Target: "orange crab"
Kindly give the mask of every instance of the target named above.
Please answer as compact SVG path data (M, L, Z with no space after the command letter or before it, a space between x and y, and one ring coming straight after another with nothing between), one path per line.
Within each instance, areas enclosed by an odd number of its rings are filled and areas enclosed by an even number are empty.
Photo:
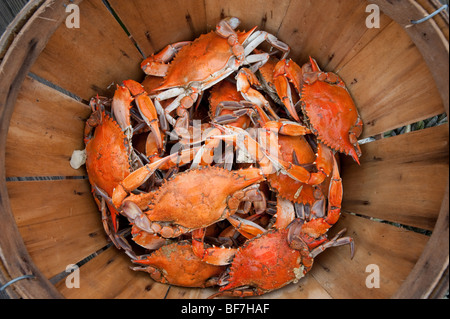
M225 271L226 266L217 266L208 264L202 261L193 253L191 243L187 241L178 242L163 246L149 255L140 257L131 261L134 263L142 265L146 267L133 267L132 269L136 271L144 271L149 273L152 279L158 282L185 287L198 287L203 288L217 285L219 276Z
M239 69L243 65L256 63L260 64L267 60L269 54L252 54L253 50L263 41L267 41L273 46L285 52L285 56L289 51L289 47L269 33L262 31L255 31L256 27L247 32L238 32L234 31L240 23L239 19L233 17L221 20L216 27L215 31L202 35L191 43L187 42L177 43L169 46L159 53L149 57L142 62L141 67L145 73L158 76L164 76L164 82L151 93L157 93L155 97L155 105L159 105L159 101L177 97L165 110L167 120L177 128L182 127L187 128L189 119L187 110L191 107L201 93ZM179 117L176 121L170 114L175 108ZM175 56L169 67L166 64Z
M199 228L203 228L226 218L233 224L240 223L232 216L238 208L241 201L259 199L257 184L265 179L261 173L260 169L253 168L236 171L230 171L220 168L208 166L200 169L193 169L176 175L161 186L153 195L144 212L140 208L134 196L127 196L129 192L139 186L142 181L148 178L149 173L145 167L132 173L115 188L112 198L114 205L123 209L123 213L141 229L150 233L156 233L166 238L172 238Z
M301 121L296 111L289 83L292 83L296 90L301 96L302 109L309 127L319 140L334 150L350 155L359 165L359 159L361 152L357 139L362 132L363 124L355 104L344 83L335 73L321 71L316 61L310 57L310 61L301 68L293 61L284 59L279 61L274 69L274 82L277 92L288 112L296 121Z
M356 107L344 83L335 73L329 72L322 72L314 59L310 58L312 72L304 73L303 78L304 83L302 91L302 107L314 133L321 141L333 149L351 156L359 165L359 159L361 152L357 139L362 132L363 124Z
M104 109L104 100L98 97L91 99L90 104L93 110L93 112L87 121L85 130L86 160L86 169L93 192L102 198L104 194L111 196L116 185L131 173L130 157L130 145L127 137L119 125ZM117 217L118 213L114 206L109 201L99 200L95 195L94 198L102 213L103 224L106 232L113 242L119 247L119 240L116 235L118 227L117 222ZM109 218L107 215L107 209L109 210L112 226L109 225ZM127 109L129 108L124 104Z
M233 251L234 256L229 269L220 280L218 284L222 286L217 294L213 294L210 298L221 296L229 296L244 297L264 294L299 280L309 272L313 264L314 258L328 248L349 244L352 258L354 253L354 243L352 238L348 237L340 238L345 229L341 231L332 239L328 240L326 234L329 228L337 222L340 210L334 205L340 206L340 201L342 197L342 187L337 168L337 163L335 159L333 179L330 184L328 208L327 216L308 220L297 219L293 205L290 201L278 198L276 221L273 229L249 240L241 247Z
M313 210L317 210L317 214L321 217L311 218L303 222L300 231L303 240L307 243L311 249L322 243L325 239L326 233L339 219L342 199L342 181L340 177L336 158L333 157L333 174L328 187L328 208L326 212L324 207L325 201L322 199L316 201L317 205L314 205ZM193 232L193 248L195 253L205 261L217 265L224 265L230 262L233 256L237 253L237 249L204 248L203 242L204 230L200 229ZM277 217L273 227L279 229L286 228L295 218L296 215L293 204L288 200L278 197L277 200ZM253 231L257 228L247 220L247 228L238 231L250 240L259 234ZM253 230L248 233L247 230Z
M321 238L311 243L305 241L302 234L296 225L302 222L296 219L289 229L277 229L269 231L248 241L238 249L229 269L219 280L220 291L208 298L213 298L221 296L246 297L261 295L280 288L298 280L305 276L311 269L315 257L329 247L334 247L352 243L351 237L339 238L344 230L340 232L332 239Z

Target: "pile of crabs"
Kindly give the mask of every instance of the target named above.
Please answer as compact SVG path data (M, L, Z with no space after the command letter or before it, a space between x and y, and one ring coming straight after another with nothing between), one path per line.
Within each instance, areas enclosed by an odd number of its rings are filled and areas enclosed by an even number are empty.
M349 155L357 162L361 154L357 139L362 130L362 123L355 105L342 80L334 73L321 71L313 57L301 67L288 57L290 47L267 32L254 29L247 32L235 31L240 21L235 17L224 19L217 24L216 29L194 40L172 44L144 60L141 65L146 77L142 84L128 79L118 86L112 98L97 96L91 99L92 114L86 123L85 136L86 167L105 230L116 247L125 251L135 265L132 269L148 272L155 281L185 287L219 287L219 292L213 296L251 296L264 294L299 280L311 269L315 257L327 248L349 244L353 256L353 240L349 237L341 237L345 229L329 240L326 233L339 220L343 190L339 170L338 153Z

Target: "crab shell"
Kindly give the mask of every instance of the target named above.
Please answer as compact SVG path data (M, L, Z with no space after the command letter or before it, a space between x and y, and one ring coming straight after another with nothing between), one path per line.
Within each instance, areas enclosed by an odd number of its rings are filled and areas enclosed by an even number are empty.
M331 72L327 73L316 71L309 74L317 74L317 81L304 81L302 92L302 108L308 119L312 130L319 140L334 150L350 155L358 162L358 158L360 154L357 143L353 144L350 140L350 131L356 131L356 137L358 137L362 129L360 126L361 121L356 106L343 81L335 74ZM331 82L320 78L330 76L335 79L335 83L329 83ZM318 68L314 60L309 63L314 63L313 68Z
M226 266L217 266L208 264L202 261L193 253L191 243L186 241L179 242L163 246L142 260L133 260L133 262L139 264L148 266L144 268L135 268L135 270L142 270L148 272L155 281L168 284L185 287L199 287L203 288L212 286L217 284L217 280L220 275L226 268Z
M234 56L232 49L227 39L222 37L213 32L203 34L189 45L184 46L177 54L171 63L167 73L161 86L157 87L154 91L159 91L177 87L185 87L194 82L202 82L206 81L216 73L224 70L227 66L230 59ZM239 44L242 44L254 31L256 27L248 32L237 32Z
M224 219L231 215L236 211L238 207L230 207L231 198L245 188L249 186L264 180L259 169L254 168L237 171L230 171L216 167L207 166L207 167L188 171L177 175L172 179L163 184L154 194L153 198L148 206L148 210L144 212L150 221L155 222L163 227L166 226L173 227L183 232L206 227L214 223ZM179 231L175 231L174 237L180 235Z
M115 187L126 177L130 174L131 167L129 162L128 151L129 146L125 135L116 121L104 112L102 114L102 121L95 129L94 136L86 142L86 167L90 182L92 186L96 186L105 191L111 197ZM118 213L113 205L107 204L111 212L113 223L116 227L115 219Z
M214 86L211 90L210 99L209 98L210 106L210 117L213 118L215 117L217 107L221 101L233 101L238 102L243 100L242 95L237 90L236 85L228 81L222 81ZM227 124L231 126L236 126L245 129L249 127L251 122L250 118L246 115L240 117L235 121ZM219 115L233 114L233 111L231 110L223 109Z
M323 190L320 189L293 179L285 174L271 174L266 177L270 184L271 188L275 189L280 197L296 203L312 204L323 196ZM314 162L316 158L314 153L309 144L303 136L287 136L280 134L278 136L278 143L280 147L279 155L285 162L294 163L294 158L293 153L295 152L299 164L310 164Z
M130 167L128 155L128 146L125 135L118 124L110 116L103 112L102 117L102 123L96 127L93 138L88 141L86 145L86 167L91 184L94 184L105 191L111 196L114 189L130 172Z
M282 287L290 283L300 279L312 268L312 259L305 262L305 265L300 251L290 247L287 240L288 234L288 229L278 229L280 230L269 231L248 241L242 246L238 250L232 262L227 281L228 284L220 288L219 292L238 290L242 287L251 286L247 290L251 290L251 295L260 295Z

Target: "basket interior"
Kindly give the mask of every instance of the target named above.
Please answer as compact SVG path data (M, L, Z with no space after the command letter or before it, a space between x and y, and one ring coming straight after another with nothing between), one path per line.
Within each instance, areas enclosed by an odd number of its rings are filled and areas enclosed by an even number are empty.
M5 165L7 186L11 207L22 238L34 263L66 298L205 298L217 289L189 289L155 283L147 274L131 271L129 258L109 243L105 235L98 210L92 197L85 169L73 170L69 164L72 150L83 149L83 127L91 111L86 102L96 94L112 96L116 84L126 79L142 80L144 75L138 67L143 58L174 42L193 39L214 29L216 23L225 16L236 16L242 20L241 31L256 26L273 34L291 46L290 57L301 65L312 55L324 70L336 72L342 77L357 105L364 124L362 139L369 138L367 143L361 145L362 154L360 167L348 157L341 157L344 197L341 218L331 231L331 235L344 228L355 241L355 255L352 260L347 246L334 248L317 257L310 274L297 283L268 294L263 298L389 298L397 291L418 260L433 231L443 199L448 178L448 124L442 125L383 139L388 131L445 113L442 100L433 78L421 54L402 27L381 12L379 28L366 28L366 1L357 0L337 1L237 1L201 0L156 2L152 1L86 0L80 3L80 29L70 29L62 22L31 69L21 88L10 123L7 139ZM64 280L66 265L78 263L81 267L80 288L67 288ZM381 277L380 288L367 288L368 265L378 265Z

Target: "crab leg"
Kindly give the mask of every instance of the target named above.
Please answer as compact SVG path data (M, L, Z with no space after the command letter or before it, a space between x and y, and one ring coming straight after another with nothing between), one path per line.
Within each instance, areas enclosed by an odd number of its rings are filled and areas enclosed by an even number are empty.
M173 59L177 52L178 53L181 48L191 43L191 41L183 41L171 44L170 44L158 53L156 55L152 55L147 58L141 63L141 67L144 72L149 75L158 76L162 77L166 75L169 66L168 62Z
M141 115L145 122L151 129L154 135L155 135L158 151L161 152L163 148L163 140L159 126L158 115L155 106L145 90L141 84L133 80L124 80L123 83L130 93L134 96L135 102Z
M169 106L166 107L164 111L168 122L174 125L174 129L181 128L187 129L189 125L189 115L188 111L197 100L200 95L200 90L193 88L185 92L183 88L181 91L177 88L174 88L173 94L180 93ZM176 96L177 95L172 95L172 93L167 96L161 96L164 94L172 90L168 90L156 96L156 101ZM178 119L176 120L169 114L176 109L177 111Z
M232 260L237 251L237 249L218 247L215 246L206 248L204 242L205 228L201 228L193 231L192 234L192 249L195 255L199 257L203 261L215 265L228 265Z
M278 160L295 179L304 183L311 185L316 185L321 184L330 173L331 172L330 163L332 163L333 152L325 145L319 142L318 146L318 150L316 159L315 164L317 168L318 172L310 172L302 166L287 162L283 161L279 158Z
M243 201L258 201L265 200L265 197L260 193L258 184L255 184L235 193L228 199L228 205L229 215L227 219L241 234L250 239L265 232L266 230L257 224L249 220L244 219L232 214L238 209L240 203ZM206 262L215 265L225 265L230 263L236 251L228 248L222 248L218 247L206 248L204 242L205 227L192 231L193 241L192 243L194 254Z
M256 31L250 36L244 44L245 49L244 52L246 57L257 47L263 42L266 41L273 47L283 52L282 59L286 58L290 51L290 47L285 43L279 40L273 35L264 31Z
M133 99L127 87L117 85L117 87L113 98L112 105L112 111L119 125L124 132L126 132L127 137L131 138L132 130L130 120L130 115L131 103Z
M302 232L303 232L314 238L317 238L325 234L329 229L333 225L337 222L340 216L342 197L343 195L342 180L340 177L337 162L333 156L333 173L329 188L328 201L328 207L327 216L320 218L316 218L304 223L302 227Z
M214 128L208 132L205 137L205 143L196 154L192 162L190 169L195 169L200 165L202 166L211 164L213 160L214 154L214 149L219 146L220 140L211 139L209 138L221 133L219 129Z
M294 177L297 180L310 185L317 185L323 182L326 177L331 173L333 160L333 154L332 150L322 143L318 143L315 165L318 171L311 173L303 167L292 163L287 163L278 158L278 160ZM263 128L272 133L268 136L260 136L260 142L265 146L271 146L278 145L277 135L279 134L291 136L300 136L312 133L310 129L298 123L284 120L272 121L267 121L268 117L266 115L261 117L261 121L263 122ZM258 105L254 105L260 115L264 115L265 113Z
M282 164L278 158L277 154L274 156L268 152L257 142L244 130L240 128L224 125L220 125L216 124L215 126L221 129L226 134L215 136L211 136L210 139L219 139L231 142L241 149L247 152L261 167L262 174L266 175L278 172L286 174L295 179Z
M159 168L170 161L174 162L181 157L186 157L191 158L192 154L196 152L200 148L192 148L190 149L184 150L180 153L182 154L174 153L156 161L148 164L138 169L130 174L121 182L117 186L113 191L112 200L113 204L117 207L121 207L123 200L127 197L130 192L141 185Z
M106 233L113 243L117 249L123 249L130 258L135 259L136 256L128 242L125 238L126 232L130 229L127 229L117 232L117 220L116 218L118 214L114 207L111 205L111 200L104 190L95 185L93 187L93 192L101 198L101 202L96 195L94 198L101 212L102 216L102 222L104 229ZM111 222L113 227L113 231L110 226Z
M228 43L230 44L232 51L237 60L238 64L242 64L245 58L243 46L239 43L238 36L234 30L237 28L240 23L240 19L233 17L223 19L217 24L216 28L216 32L218 35L228 39ZM251 32L255 29L254 28Z
M287 121L283 120L284 121L269 121L264 123L263 126L266 129L272 131L277 134L279 134L291 136L303 136L301 135L311 134L311 130L308 128L296 122Z
M155 137L157 144L158 151L161 152L163 151L163 140L159 126L158 115L156 109L149 96L145 94L141 94L136 97L135 101L140 113L144 120L150 128Z
M84 133L84 143L87 144L92 138L94 134L94 128L101 124L103 121L104 110L104 106L101 102L99 96L97 95L96 97L91 99L90 101L90 105L92 110L92 112L90 116L87 120L85 124Z
M225 124L232 123L236 121L243 116L247 115L252 121L255 124L254 118L256 117L256 112L254 108L252 103L245 101L238 102L234 101L222 101L216 106L216 111L214 115L213 122L221 124ZM232 110L233 112L232 114L220 115L223 110ZM243 127L244 129L247 127Z
M293 84L298 93L301 92L302 84L302 69L294 61L290 60L283 59L278 62L275 67L273 76L274 80L274 84L278 95L281 100L285 106L288 112L296 121L300 121L299 117L295 108L295 103L294 105L291 89L289 82Z
M261 93L251 87L252 85L261 86L257 78L254 73L247 68L243 68L239 70L239 71L236 77L237 83L236 82L237 90L241 93L245 100L255 104L262 108L266 109L270 114L273 118L278 119L278 116L271 107L268 101L264 97Z
M227 219L236 229L238 231L244 236L249 239L261 234L266 231L266 230L257 224L249 220L241 218L234 215L230 215ZM242 201L247 202L251 202L264 201L265 199L264 195L258 190L259 185L255 185L245 189L245 197L238 199L236 210L239 205ZM231 205L230 201L228 205Z
M246 59L246 63L251 65L250 68L250 69L252 72L256 72L259 68L267 63L270 57L271 56L267 53L259 53L257 54L252 54L247 56Z
M350 127L349 135L349 139L350 143L352 143L354 150L349 152L351 153L350 154L357 163L360 164L359 159L359 158L362 154L358 141L358 137L361 135L363 127L363 123L361 119L359 118L358 118L357 122L351 129Z
M351 258L353 258L354 254L354 242L352 238L351 237L347 237L339 238L343 235L342 234L347 230L344 228L335 236L330 240L324 243L311 251L310 254L311 257L314 258L328 248L332 247L336 247L349 244L351 253Z
M332 161L333 153L327 146L319 143L317 158L315 163L318 171L311 173L303 167L289 162L284 161L278 157L278 143L275 134L270 134L268 138L259 143L249 136L247 132L239 128L228 126L219 126L228 131L233 131L230 135L214 136L210 138L217 138L234 142L242 149L246 150L260 165L264 174L272 174L277 172L288 175L290 177L305 184L316 185L321 184L331 171L329 165Z
M295 218L295 212L293 203L288 200L284 199L280 197L277 197L277 205L276 222L274 223L274 227L278 229L283 229L287 227Z
M131 234L133 235L132 240L140 246L150 250L154 250L158 249L164 245L168 244L169 240L162 237L156 234L151 234L140 229L137 226L133 225Z

